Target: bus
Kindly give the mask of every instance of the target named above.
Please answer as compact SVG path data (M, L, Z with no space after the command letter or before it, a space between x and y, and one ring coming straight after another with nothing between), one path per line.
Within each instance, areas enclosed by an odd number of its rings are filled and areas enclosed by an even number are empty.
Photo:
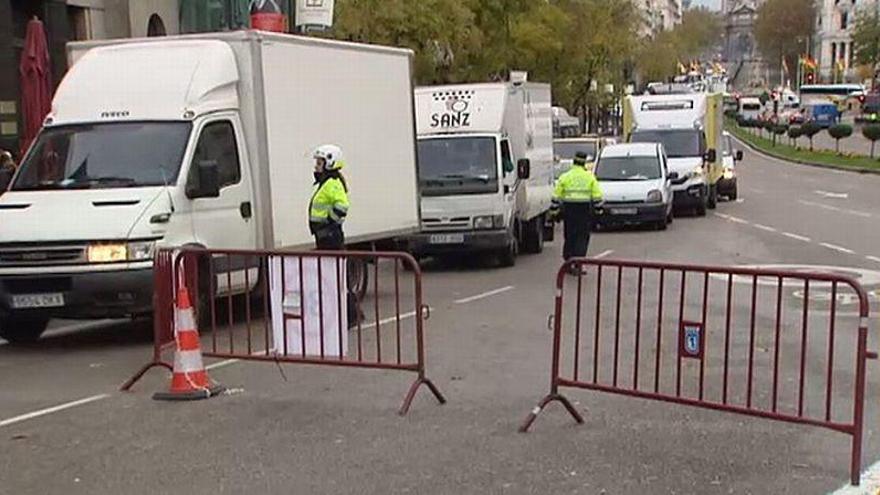
M856 97L864 95L865 91L864 86L860 84L812 84L808 85L802 85L799 92L801 105L806 105L814 102L818 103L831 101L837 104L844 102L850 97Z

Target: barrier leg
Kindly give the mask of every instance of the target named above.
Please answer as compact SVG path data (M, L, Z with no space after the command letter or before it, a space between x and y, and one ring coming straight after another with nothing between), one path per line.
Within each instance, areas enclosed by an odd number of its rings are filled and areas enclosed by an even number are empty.
M551 393L544 398L529 414L522 425L519 429L519 432L526 433L537 418L538 414L551 402L556 401L561 403L578 424L582 424L585 422L582 416L565 396L557 393Z
M409 390L399 411L399 415L403 416L407 414L413 400L418 390L422 385L426 385L440 404L446 404L446 399L429 378L419 377L414 381Z
M146 373L148 371L154 367L164 367L170 371L173 369L171 365L162 361L157 360L146 364L129 379L120 386L120 391L129 391L137 381L139 381Z

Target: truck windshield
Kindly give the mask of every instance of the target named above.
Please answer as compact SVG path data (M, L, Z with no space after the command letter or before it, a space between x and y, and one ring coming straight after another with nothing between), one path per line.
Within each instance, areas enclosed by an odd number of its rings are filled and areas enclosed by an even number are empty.
M701 156L703 152L701 142L701 132L695 129L684 129L682 130L650 130L633 132L631 136L631 142L658 143L662 143L669 158L690 157Z
M59 189L81 189L158 186L175 183L192 125L187 122L141 122L76 125L44 129L28 154L11 189L17 191Z
M497 163L497 145L494 137L457 137L455 138L437 138L419 139L418 144L419 174L422 193L429 195L458 194L471 194L493 192L497 191L498 168Z
M601 158L596 165L596 176L599 181L626 181L655 180L661 177L659 162L657 156L620 156L616 157Z

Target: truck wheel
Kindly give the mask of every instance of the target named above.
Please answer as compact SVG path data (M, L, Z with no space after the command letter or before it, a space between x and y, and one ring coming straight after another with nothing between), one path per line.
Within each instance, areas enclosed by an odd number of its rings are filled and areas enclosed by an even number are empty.
M736 200L738 196L738 190L736 181L734 181L733 185L729 194L728 195L728 199L731 201L736 201Z
M368 289L369 277L369 272L366 259L360 258L348 258L346 261L346 273L348 292L356 296L358 300L362 300L366 294Z
M526 223L526 231L524 235L524 250L529 253L538 254L543 251L544 238L543 215L536 217Z
M717 187L711 184L708 188L707 207L710 209L715 209L717 205Z
M0 319L0 337L14 344L20 344L31 343L37 341L48 326L49 319L44 317L23 317L7 316Z
M544 230L543 234L545 242L553 242L555 238L555 223L551 222L548 224L545 219Z
M705 217L707 212L707 204L704 202L697 207L696 208L696 215L700 217Z
M498 255L498 260L501 267L511 267L515 266L518 254L518 250L517 241L512 238L510 246L502 251Z

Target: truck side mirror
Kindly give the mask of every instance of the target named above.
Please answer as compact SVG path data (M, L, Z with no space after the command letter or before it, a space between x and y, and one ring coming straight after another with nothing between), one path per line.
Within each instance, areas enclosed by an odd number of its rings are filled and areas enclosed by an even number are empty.
M519 179L524 180L529 179L530 175L530 159L520 159L517 163L517 175Z
M734 159L737 161L741 161L743 158L743 154L742 150L736 150L735 152Z
M216 198L220 196L219 177L218 165L216 160L200 160L195 163L195 169L194 174L191 174L191 180L187 187L186 191L187 197L191 199L206 198ZM194 176L196 181L191 181Z
M717 157L716 150L714 149L709 149L705 154L704 159L706 162L713 163L716 161Z

